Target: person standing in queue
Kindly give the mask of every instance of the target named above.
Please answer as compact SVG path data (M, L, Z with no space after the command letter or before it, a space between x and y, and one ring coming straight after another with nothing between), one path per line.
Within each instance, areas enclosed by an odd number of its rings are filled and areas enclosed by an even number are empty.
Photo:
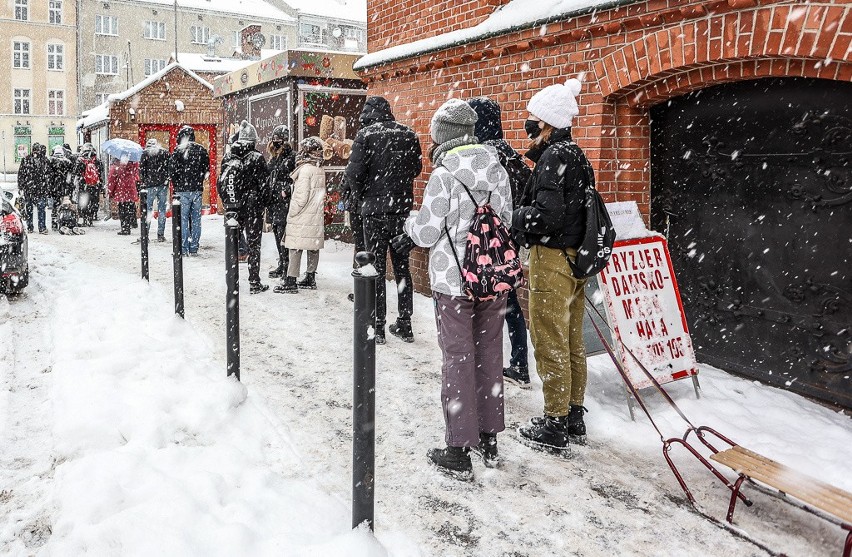
M584 288L587 280L575 278L566 258L576 258L576 249L582 242L585 230L585 190L589 187L590 165L584 153L572 140L571 128L573 120L579 113L577 98L582 84L576 79L570 79L564 84L552 85L536 93L529 102L525 130L533 142L526 156L536 163L531 179L512 215L512 229L521 244L530 248L529 271L529 298L530 330L538 373L543 383L544 413L519 430L521 436L533 445L556 451L567 449L570 440L584 442L586 431L583 417L587 372L583 330Z
M85 143L82 147L80 155L77 159L75 174L78 180L78 205L82 218L82 226L91 226L93 222L98 220L98 212L100 204L100 196L104 190L104 164L97 156L94 146L90 143Z
M396 121L388 101L384 97L374 96L367 99L360 115L361 128L355 137L349 162L345 171L345 177L353 199L358 200L356 210L362 219L365 247L376 255L377 290L375 339L377 344L385 344L386 300L386 258L389 250L398 293L398 319L388 329L390 333L406 342L413 342L414 338L411 323L413 307L413 288L409 265L409 253L401 254L389 246L390 240L403 232L403 225L413 206L413 181L422 172L422 150L417 136L412 129Z
M487 97L477 97L467 101L477 114L478 118L475 127L475 135L481 143L495 148L502 166L508 173L513 200L516 204L520 199L532 173L530 169L520 156L504 138L500 105L495 101ZM507 325L511 348L510 365L503 368L503 375L506 380L523 388L529 388L527 325L516 292L513 288L508 294L505 320Z
M319 258L319 252L324 246L324 212L326 193L326 181L325 172L322 167L324 143L317 137L308 137L301 141L295 163L297 168L290 174L294 181L292 197L288 213L285 246L290 250L288 272L284 282L273 289L276 293L297 294L300 288L315 290L317 286L315 277ZM307 252L307 269L304 279L297 283L303 252Z
M229 153L222 161L221 182L225 181L226 172L233 172L240 203L238 217L241 227L245 230L247 239L248 261L250 293L255 294L263 292L269 289L268 285L261 283L260 276L260 255L263 225L263 215L266 207L264 194L266 190L269 173L264 157L256 148L258 137L255 127L244 120L241 124L237 141L232 144Z
M182 255L197 256L200 244L201 230L201 205L205 179L209 173L209 167L210 163L208 151L202 146L195 142L195 131L191 126L185 125L178 130L177 137L177 144L169 160L169 173L173 186L175 195L180 199L181 208Z
M147 189L147 205L145 209L148 215L152 214L155 199L157 204L158 215L157 242L165 242L166 215L170 207L169 196L169 175L168 170L169 154L167 150L161 147L156 138L147 139L145 150L142 153L139 165L140 177L143 187Z
M291 174L295 169L295 163L296 155L290 143L290 133L288 127L284 125L278 125L273 131L267 150L271 158L268 162L269 174L269 186L272 198L268 211L279 257L277 267L269 272L269 278L275 278L280 279L286 276L289 263L289 251L284 244L289 207L292 195L293 181Z

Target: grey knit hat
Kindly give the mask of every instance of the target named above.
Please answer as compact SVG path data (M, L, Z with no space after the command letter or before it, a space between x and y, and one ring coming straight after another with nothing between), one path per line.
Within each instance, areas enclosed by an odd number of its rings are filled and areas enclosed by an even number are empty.
M258 140L258 135L256 130L254 126L247 122L244 119L241 123L238 136L238 140L242 141L257 142Z
M467 136L473 139L475 124L478 119L477 114L469 104L459 99L449 99L434 114L431 121L431 137L436 143L441 144L454 139Z

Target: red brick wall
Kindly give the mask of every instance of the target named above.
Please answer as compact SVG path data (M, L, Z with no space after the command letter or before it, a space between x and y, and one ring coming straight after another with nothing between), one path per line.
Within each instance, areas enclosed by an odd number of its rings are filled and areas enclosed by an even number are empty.
M577 75L585 82L579 98L580 115L574 122L574 136L595 167L598 188L608 200L635 200L647 217L650 201L650 126L649 107L672 97L712 84L766 76L799 76L852 81L852 64L849 47L852 36L852 5L838 0L811 3L746 0L648 0L549 24L543 36L539 27L366 69L362 73L367 80L369 94L387 97L398 119L416 128L425 154L429 145L428 127L432 113L449 97L490 96L502 105L506 136L516 149L523 150L527 141L523 129L528 99L539 89ZM372 51L394 32L396 21L418 21L417 8L424 11L420 21L428 21L428 6L439 2L370 2L368 36ZM418 250L413 256L414 282L419 291L429 291L424 252ZM428 165L416 186L419 199L430 169ZM400 14L394 19L392 3Z
M481 21L508 0L412 0L408 1L368 0L368 50L371 52L395 45L409 42L472 26Z

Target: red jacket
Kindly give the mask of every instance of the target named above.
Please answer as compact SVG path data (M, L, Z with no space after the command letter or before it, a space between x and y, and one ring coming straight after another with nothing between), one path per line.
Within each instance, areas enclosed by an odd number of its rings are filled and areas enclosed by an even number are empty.
M112 201L119 202L133 202L138 201L138 196L137 183L139 179L138 162L129 162L124 165L117 163L110 165L107 182L109 196Z

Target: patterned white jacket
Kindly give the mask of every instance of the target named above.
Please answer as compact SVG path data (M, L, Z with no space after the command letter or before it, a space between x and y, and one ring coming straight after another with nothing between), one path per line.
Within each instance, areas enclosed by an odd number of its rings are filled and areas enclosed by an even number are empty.
M466 185L479 206L489 201L495 212L508 227L511 223L512 205L511 192L508 175L500 163L496 149L483 145L465 145L447 152L440 165L434 168L426 188L420 210L411 214L405 224L404 230L418 246L430 248L429 259L429 274L432 291L453 296L463 296L459 263L464 260L468 231L475 215L476 207L462 185ZM458 258L458 263L449 244L446 229L452 239Z

